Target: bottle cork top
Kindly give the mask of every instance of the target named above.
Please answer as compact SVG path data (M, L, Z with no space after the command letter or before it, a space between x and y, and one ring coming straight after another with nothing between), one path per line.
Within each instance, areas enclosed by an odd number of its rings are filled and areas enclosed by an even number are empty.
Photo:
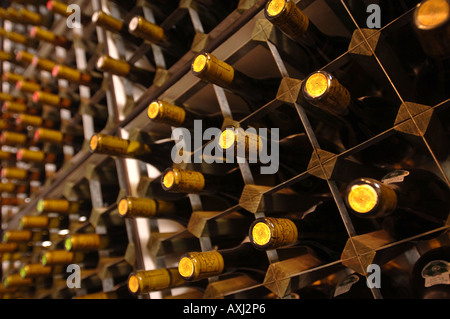
M417 7L414 14L414 22L416 26L420 29L432 29L444 24L449 20L450 16L450 3L446 0L428 0L426 1L422 1Z
M351 187L350 191L347 196L348 196L348 202L350 207L355 211L359 213L368 213L374 209L378 202L378 195L376 189L371 185L364 184L360 185L355 185Z
M282 12L285 8L286 4L286 1L284 0L272 0L268 2L266 11L268 15L272 16L276 16Z

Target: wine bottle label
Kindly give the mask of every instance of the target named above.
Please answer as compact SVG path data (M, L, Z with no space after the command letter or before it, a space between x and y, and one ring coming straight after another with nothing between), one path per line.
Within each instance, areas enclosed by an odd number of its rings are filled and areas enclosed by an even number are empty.
M298 237L298 231L296 226L291 220L283 218L276 218L266 217L261 221L257 221L252 228L251 233L251 238L252 242L258 247L263 247L266 249L272 249L292 244L296 242Z
M207 252L190 252L188 257L183 257L180 261L178 267L179 272L182 277L188 280L197 280L219 275L224 271L224 261L222 256L219 252L215 251L211 251Z
M20 276L23 278L33 278L39 276L46 275L50 275L52 271L52 267L49 266L45 266L41 264L30 264L23 266L20 270Z
M26 143L28 137L24 134L14 132L4 131L3 131L0 136L0 141L2 144L13 145L18 145Z
M6 242L19 242L30 241L32 237L32 232L28 230L9 230L4 233L3 237L3 241Z
M335 290L333 297L336 297L343 294L348 292L354 284L358 282L360 277L355 274L353 274L348 276L338 284Z
M100 10L101 11L95 11L92 15L92 22L98 26L100 26L108 30L115 32L120 32L120 31L123 27L123 23L121 20L117 19L110 15Z
M77 251L92 250L96 250L100 248L101 240L100 236L97 234L74 234L66 238L65 243L65 247L67 251Z
M233 67L225 62L220 60L211 54L207 53L204 53L197 56L192 64L192 70L196 76L202 79L223 87L229 87L233 80L235 71Z
M19 227L22 229L43 228L44 228L48 227L49 221L49 217L44 215L39 215L41 216L23 216L20 221Z
M404 170L396 170L396 171L389 173L380 180L385 184L400 183L404 181L405 177L409 175L410 174L408 171Z
M10 167L8 168L2 168L1 171L1 176L2 178L11 179L24 180L26 179L28 175L28 171L24 169Z
M272 0L267 3L265 13L266 18L270 21L276 26L283 32L289 36L295 39L301 36L308 30L309 24L309 19L296 5L294 1L284 0Z
M310 102L312 104L334 114L345 114L351 101L351 97L349 92L345 87L341 85L337 79L330 74L322 71L318 71L310 75L307 79L304 86L304 95Z
M17 160L21 161L30 162L43 162L45 159L45 153L41 151L36 151L25 149L19 149L16 154L16 156Z
M47 142L52 143L59 144L63 143L64 137L63 133L59 131L41 128L40 128L35 131L34 138L34 140L40 142Z
M182 192L189 193L199 193L204 189L205 185L205 179L202 173L194 171L178 169L174 168L166 172L163 177L162 183L165 188L172 191Z
M164 289L178 287L186 283L183 278L180 274L177 268L169 268L167 269L158 269L146 271L138 271L134 274L129 277L128 286L131 292L136 293L143 293L161 290Z
M48 251L43 254L41 258L41 261L42 265L63 265L72 263L74 258L74 254L75 253L64 250L56 250L52 251Z
M24 114L19 114L16 120L16 124L29 125L34 127L38 127L42 126L43 122L43 120L41 117L32 115Z
M129 29L130 33L134 35L149 41L153 43L157 44L165 40L165 36L164 29L146 20L140 16L134 16L130 21L129 25Z
M425 287L431 287L435 285L450 285L450 262L443 260L433 260L423 267L421 274L425 281Z
M159 122L178 127L182 126L186 117L186 113L184 109L180 107L173 105L163 101L155 101L149 105L147 114L150 119L156 122Z

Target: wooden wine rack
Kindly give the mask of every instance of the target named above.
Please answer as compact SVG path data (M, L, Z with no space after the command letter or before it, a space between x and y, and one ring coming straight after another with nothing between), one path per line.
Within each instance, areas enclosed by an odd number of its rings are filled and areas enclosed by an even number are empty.
M336 155L320 147L309 113L299 96L302 81L309 73L284 59L286 46L290 41L265 19L263 11L266 0L241 0L233 12L206 35L202 31L202 20L191 0L181 0L179 7L161 25L165 30L177 25L187 15L197 31L190 50L168 69L164 68L165 61L159 48L146 42L130 49L121 37L92 24L68 30L64 18L57 19L52 28L53 33L73 36L74 45L70 50L56 49L52 44L42 43L36 50L37 56L55 58L63 64L75 63L79 70L95 71L95 60L102 53L140 65L150 53L159 66L154 85L145 88L118 76L105 73L102 88L97 91L60 80L59 87L68 92L79 92L80 96L96 103L106 97L109 121L100 132L125 138L140 139L140 134L148 134L156 139L170 137L171 127L150 123L146 111L150 102L158 99L176 103L200 112L220 112L231 120L233 111L246 111L246 104L238 97L220 87L203 82L191 73L190 66L196 54L203 51L211 53L248 75L257 78L279 78L281 82L277 95L265 105L258 105L259 109L238 122L241 126L257 121L282 105L289 105L297 114L314 150L307 170L277 185L256 185L248 163L238 164L246 185L238 204L213 213L195 214L186 228L166 220L148 219L126 219L129 244L126 255L118 258L103 256L96 270L83 273L83 281L101 279L104 292L114 291L126 284L126 276L116 283L112 274L114 267L120 265L121 271L146 270L176 266L179 259L193 241L198 250L206 251L214 249L210 236L211 225L220 223L220 218L242 209L262 218L271 209L295 211L297 203L289 192L289 186L316 176L327 184L347 230L349 239L340 259L326 264L308 251L299 251L296 256L285 259L278 249L266 252L271 265L262 283L242 274L224 278L218 277L211 278L202 298L257 298L270 294L278 298L293 298L295 292L333 274L343 275L355 272L365 277L368 264L376 263L382 266L397 258L410 267L436 241L448 246L450 222L444 227L397 242L383 231L361 235L351 222L340 191L340 185L358 176L355 170L346 170L352 156L388 137L403 134L420 144L426 159L423 167L441 176L449 186L450 167L448 158L441 158L435 152L436 139L449 139L431 134L433 120L449 118L450 96L434 105L421 105L411 95L410 81L398 61L405 52L399 52L392 42L398 32L410 28L413 7L405 8L380 29L367 29L361 12L353 12L347 1L323 0L304 0L296 2L314 24L326 34L347 37L349 49L321 69L341 75L363 95L373 93L373 86L399 105L399 112L390 129L355 147ZM98 218L104 214L117 214L117 203L105 200L104 180L102 170L107 167L117 188L113 196L148 196L150 181L160 178L159 172L149 165L134 159L123 159L90 153L88 141L95 132L93 116L86 113L72 117L61 111L63 118L83 126L85 142L81 150L72 156L45 186L11 218L3 221L3 229L17 229L21 216L38 214L36 206L40 198L63 198L77 200L83 190L89 192L93 208L91 218L71 232L93 226L99 234L105 231ZM106 0L74 0L88 16L100 9L127 22L138 12L147 19L153 22L153 13L149 7L139 5L132 12L125 12ZM38 289L30 298L68 298L87 291L70 292L63 281L44 291ZM164 298L184 292L187 288L178 288L142 295L138 298ZM189 194L194 213L203 210L201 196ZM83 39L97 43L97 49L88 60ZM362 73L355 80L350 73L345 77L346 67L355 64ZM23 75L32 77L39 71L30 66L23 70ZM370 288L373 298L384 298L379 288ZM425 236L444 230L439 239L425 240ZM17 29L23 27L3 20L4 28ZM5 51L13 45L5 39L1 45ZM11 270L12 264L3 262L4 274ZM15 66L4 61L3 72ZM39 250L29 258L37 263ZM33 5L26 5L31 11L36 9ZM62 243L53 243L51 249ZM9 85L3 84L4 93Z

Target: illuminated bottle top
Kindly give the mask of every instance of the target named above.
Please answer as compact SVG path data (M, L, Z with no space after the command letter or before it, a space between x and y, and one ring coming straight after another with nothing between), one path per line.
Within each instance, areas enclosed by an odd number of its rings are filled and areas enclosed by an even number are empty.
M257 219L252 225L249 232L250 240L254 246L260 249L274 249L279 247L288 246L297 242L298 234L297 226L291 220L283 218L275 218L267 217Z
M434 57L448 58L450 54L450 46L446 41L450 36L449 26L450 20L450 3L446 0L426 0L420 2L415 9L413 19L413 23L422 45L422 47L427 54Z
M351 96L347 89L340 84L338 80L329 73L324 71L318 71L313 73L307 78L303 87L303 95L310 103L323 109L333 114L345 114L351 101Z
M166 40L166 36L163 28L148 21L141 16L135 16L130 20L128 28L131 34L155 44L160 44Z
M170 191L178 192L193 193L198 193L202 192L205 188L205 179L204 175L200 172L188 170L179 169L175 168L168 168L162 175L162 183L163 189Z
M178 287L184 285L186 282L180 274L177 268L169 268L165 269L159 269L143 271L137 271L131 274L128 279L128 287L131 292L135 294L140 294L172 288Z
M266 17L269 21L275 25L284 33L295 39L304 34L308 30L309 24L309 20L307 16L298 8L294 1L284 0L271 0L267 2L264 13Z

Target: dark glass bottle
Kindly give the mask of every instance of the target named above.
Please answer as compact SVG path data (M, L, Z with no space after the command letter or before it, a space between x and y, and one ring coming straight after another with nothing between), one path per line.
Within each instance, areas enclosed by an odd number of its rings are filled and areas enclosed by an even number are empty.
M140 68L130 64L122 60L114 59L107 55L103 55L98 58L96 66L98 70L109 73L124 77L133 82L147 87L151 86L153 82L155 76L155 72Z
M435 174L423 169L411 169L407 170L396 170L383 177L380 181L368 178L360 178L349 184L345 193L345 200L350 212L361 218L380 219L382 227L395 239L400 239L416 235L444 226L450 212L450 190L447 184Z
M423 254L415 263L411 274L410 283L412 293L414 298L427 299L450 299L450 246L447 245L432 249Z
M195 281L236 271L246 271L251 274L260 275L264 275L269 265L266 253L255 249L252 244L247 242L233 248L214 251L200 252L190 252L184 255L179 261L178 268L180 274L186 281Z
M119 157L139 159L156 167L157 169L162 170L166 168L171 162L171 151L174 145L174 141L167 141L159 143L145 144L135 140L129 140L114 136L102 134L93 135L90 140L90 150L94 153L106 154Z
M351 148L393 127L394 122L398 112L399 106L384 98L375 96L367 96L356 99L352 97L350 92L331 74L325 71L315 71L303 83L303 96L308 103L333 116L342 142L346 148ZM416 152L413 144L398 134L381 141L370 147L360 151L356 156L365 163L387 168L392 167L396 164L404 166L413 159L418 162L423 160L423 156L420 152Z

